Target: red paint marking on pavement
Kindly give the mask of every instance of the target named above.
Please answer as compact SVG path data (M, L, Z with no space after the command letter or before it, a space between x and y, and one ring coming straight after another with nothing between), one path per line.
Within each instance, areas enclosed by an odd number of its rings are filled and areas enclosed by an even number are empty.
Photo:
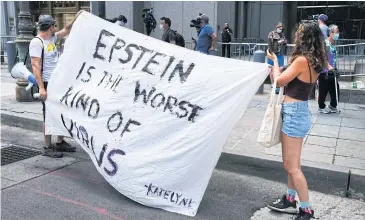
M124 219L109 212L104 208L94 207L86 203L80 202L74 200L68 199L58 195L45 192L32 188L22 186L32 191L40 194L46 196L57 199L58 200L76 205L87 208L93 210L98 213L109 217L116 220L124 220Z

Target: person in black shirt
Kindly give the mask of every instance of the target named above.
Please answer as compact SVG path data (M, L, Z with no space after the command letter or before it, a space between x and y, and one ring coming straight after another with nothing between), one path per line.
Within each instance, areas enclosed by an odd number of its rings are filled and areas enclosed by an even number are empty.
M231 54L230 50L230 46L232 45L228 44L232 42L232 37L231 37L233 33L232 29L229 27L228 23L225 23L225 26L222 32L221 31L222 43L223 41L222 48L222 57L226 57L226 48L227 50L227 57L230 58Z
M171 25L171 21L170 19L166 17L162 17L160 20L160 29L164 30L163 31L163 35L161 40L172 44L176 44L176 37L174 32L170 29Z

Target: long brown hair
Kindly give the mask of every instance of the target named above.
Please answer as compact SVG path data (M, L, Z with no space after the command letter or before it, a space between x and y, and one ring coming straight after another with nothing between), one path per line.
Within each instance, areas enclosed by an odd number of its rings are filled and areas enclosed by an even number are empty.
M295 34L295 46L292 51L290 63L291 63L299 56L305 56L309 60L309 64L313 67L316 72L319 73L327 67L328 60L327 51L325 44L325 40L321 30L317 22L313 21L303 21L299 26Z

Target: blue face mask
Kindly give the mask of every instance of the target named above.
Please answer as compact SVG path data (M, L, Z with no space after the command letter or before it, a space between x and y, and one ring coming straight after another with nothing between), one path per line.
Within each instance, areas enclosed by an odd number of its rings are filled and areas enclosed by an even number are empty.
M333 35L333 39L336 40L340 39L339 38L339 33L337 33Z

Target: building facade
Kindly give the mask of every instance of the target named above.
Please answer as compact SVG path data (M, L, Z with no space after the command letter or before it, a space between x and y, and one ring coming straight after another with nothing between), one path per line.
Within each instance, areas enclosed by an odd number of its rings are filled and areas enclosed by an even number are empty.
M328 24L337 24L340 28L342 39L365 39L365 3L354 1L288 1L284 2L276 1L200 1L170 1L166 2L154 1L135 2L131 1L117 2L111 2L107 1L104 6L106 18L111 18L122 14L128 18L128 27L143 34L144 30L144 25L141 17L143 8L154 8L154 16L158 22L161 17L169 17L172 22L172 28L176 30L182 34L186 40L196 37L196 31L189 26L191 20L196 18L199 12L206 14L210 17L210 23L219 34L225 22L229 23L234 32L234 37L240 39L248 38L266 41L268 33L272 30L279 21L284 24L286 37L291 41L295 32L297 23L303 20L313 19L314 16L324 13L329 17ZM162 31L157 28L151 35L159 39L162 35ZM220 33L217 38L220 39Z
M105 14L106 18L111 18L116 17L121 14L125 16L128 20L127 27L139 32L144 32L144 24L141 16L143 8L154 8L154 16L158 22L161 17L169 17L173 23L171 28L182 34L186 40L191 39L193 36L195 39L197 34L195 29L190 27L190 20L195 19L200 12L210 17L210 23L217 33L220 33L226 21L233 30L235 38L244 38L267 39L268 32L272 30L279 21L284 23L290 31L295 25L295 19L289 19L289 17L296 17L296 11L291 10L296 8L296 2L262 2L224 1L172 1L168 2L150 1L141 2L125 1L123 2L105 2ZM150 36L160 38L163 32L157 28ZM220 40L220 34L218 34L218 40Z
M145 33L145 29L142 17L142 8L154 8L154 16L158 22L161 17L169 17L172 22L172 28L182 34L186 41L190 41L193 36L195 39L197 34L195 29L190 27L190 21L198 16L199 13L207 14L210 18L210 23L217 33L220 33L225 22L229 23L234 33L234 38L241 39L247 38L259 40L266 42L268 33L272 30L278 22L283 22L285 29L285 34L290 41L296 29L296 24L302 20L313 19L313 15L324 13L328 14L329 18L328 24L334 23L340 26L341 38L354 39L365 39L365 2L345 1L328 2L318 1L289 1L285 2L275 1L199 1L104 1L30 1L30 12L33 17L33 21L36 22L40 14L50 14L55 17L57 24L57 28L60 29L73 18L76 12L81 9L89 11L98 16L109 18L117 17L122 14L128 19L127 27L141 33ZM1 36L16 36L18 21L17 16L19 12L16 1L1 1ZM162 36L162 31L157 26L154 32L150 33L152 37L159 38ZM219 41L221 34L217 34Z

